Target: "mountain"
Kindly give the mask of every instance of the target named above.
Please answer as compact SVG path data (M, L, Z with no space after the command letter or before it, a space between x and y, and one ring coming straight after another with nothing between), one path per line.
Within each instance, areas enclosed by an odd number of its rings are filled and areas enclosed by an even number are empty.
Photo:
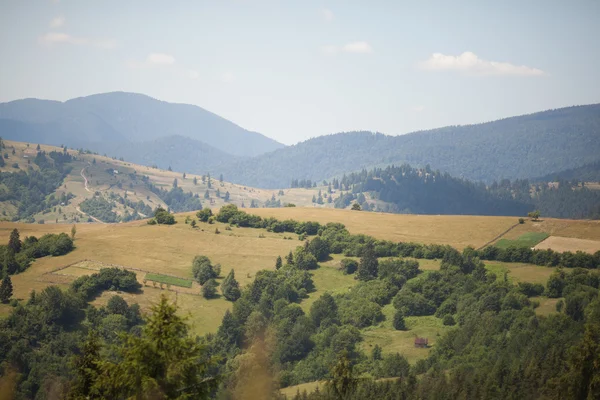
M291 178L308 179L318 181L365 168L382 167L392 164L408 163L423 167L430 163L432 168L471 180L489 182L502 179L532 178L598 161L600 157L600 103L552 110L474 125L448 127L398 136L390 136L379 133L365 132L351 132L319 137L249 159L241 160L232 164L222 171L230 180L248 185L271 188L288 186Z
M33 99L19 100L0 104L0 135L8 139L36 142L58 145L63 144L73 147L88 147L93 150L108 142L142 143L175 136L187 138L202 142L223 152L233 155L251 157L283 147L283 145L258 133L246 130L231 122L197 106L164 102L141 94L118 92L114 92L77 98L63 102Z

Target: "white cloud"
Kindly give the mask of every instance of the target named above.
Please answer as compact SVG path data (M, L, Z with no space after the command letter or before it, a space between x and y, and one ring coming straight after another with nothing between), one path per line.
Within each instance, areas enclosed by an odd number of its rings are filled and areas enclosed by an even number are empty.
M370 44L365 41L359 41L355 42L349 43L344 46L343 47L343 51L351 53L372 53L372 49L370 45Z
M334 19L334 15L332 11L326 8L322 8L320 11L321 16L325 21L329 22L333 20Z
M228 71L228 72L223 73L220 78L222 82L227 83L227 84L232 83L236 80L236 76L231 72Z
M63 26L65 22L65 18L62 16L57 16L51 20L50 25L51 28L58 28Z
M357 42L352 42L340 47L335 46L331 45L323 46L320 49L322 53L328 55L332 55L336 54L340 52L352 53L361 54L367 54L373 52L372 48L368 42L364 41L359 41Z
M175 63L175 60L173 56L168 54L162 53L150 53L145 61L149 64L167 65L171 65Z
M506 62L499 62L480 59L477 55L471 52L465 52L457 56L447 55L439 53L435 53L427 60L419 64L421 69L433 71L442 70L446 70L457 71L477 75L500 75L541 76L547 74L539 69L522 65L516 65Z
M93 46L104 49L112 49L116 47L116 43L114 40L106 39L93 39L82 37L78 37L70 35L65 33L53 32L49 32L44 35L39 37L39 42L43 45L50 46L60 44L85 45Z

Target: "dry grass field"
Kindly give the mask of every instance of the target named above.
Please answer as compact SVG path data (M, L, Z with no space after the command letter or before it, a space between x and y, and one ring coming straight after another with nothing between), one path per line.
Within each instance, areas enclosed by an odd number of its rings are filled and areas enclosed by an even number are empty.
M548 249L550 248L556 251L562 252L567 251L581 251L590 253L594 253L600 250L600 240L593 240L574 238L570 238L555 236L551 236L546 239L535 246L535 249Z
M448 244L460 249L470 245L476 247L482 246L518 222L515 217L463 216L411 215L392 214L371 212L361 212L348 210L310 207L297 207L295 208L265 209L258 209L250 211L264 217L275 217L279 219L293 219L305 221L310 220L323 223L332 222L343 223L351 233L361 233L387 240L426 243Z
M600 241L600 221L590 220L573 220L567 219L543 218L536 222L528 220L524 224L520 224L503 237L507 239L515 239L524 234L530 232L543 232L553 236Z

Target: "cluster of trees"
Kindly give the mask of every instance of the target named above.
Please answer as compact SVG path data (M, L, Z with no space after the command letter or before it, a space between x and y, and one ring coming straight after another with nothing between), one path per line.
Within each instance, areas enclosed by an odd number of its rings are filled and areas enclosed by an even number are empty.
M100 195L95 196L85 200L80 203L80 208L83 212L104 222L111 223L115 223L120 221L119 216L112 210L115 205L115 202L110 202Z
M20 170L16 172L0 172L0 202L9 201L17 206L17 214L13 217L14 221L24 219L30 222L33 215L50 209L62 203L66 203L72 195L65 195L58 197L51 195L61 184L72 168L69 164L74 158L66 152L47 152L39 151L33 161L40 169L30 168L26 171Z
M113 192L111 192L109 196L111 200L114 200L126 207L124 214L121 218L121 221L126 222L133 220L138 220L149 216L153 214L152 208L141 200L134 202L125 197L118 195ZM127 207L131 208L133 212L129 213Z
M74 249L73 238L65 233L55 234L46 234L39 238L32 236L25 237L21 242L19 230L13 229L10 235L8 245L0 245L0 262L2 266L0 270L0 276L4 277L22 272L30 266L33 260L39 258L47 256L60 256L68 253Z
M227 223L243 227L261 228L274 232L288 232L295 233L299 235L316 235L322 226L317 222L308 221L306 222L301 222L293 220L288 220L280 221L275 218L270 217L264 219L257 215L249 214L242 210L239 210L233 203L222 207L215 217L218 222Z
M76 293L81 295L87 301L91 300L106 290L131 292L132 293L137 292L142 286L137 282L135 273L121 268L113 267L111 268L103 268L97 273L82 276L76 279L71 285L71 289Z
M290 186L290 188L304 188L309 189L317 186L316 180L315 182L314 182L309 179L300 179L302 180L296 179L292 179Z
M191 192L184 192L183 189L177 186L176 181L170 190L163 189L154 185L148 181L146 181L147 188L155 194L174 212L184 212L200 210L203 208L198 193L194 194Z
M152 225L157 224L172 225L176 223L174 216L167 210L166 210L159 206L155 211L154 214L154 218L148 221L148 224Z
M402 213L437 214L510 215L524 215L533 209L532 204L511 198L503 198L488 190L484 184L476 184L466 180L452 177L447 173L432 170L429 166L422 168L414 168L407 164L399 166L390 166L384 169L378 168L368 171L364 168L361 172L344 175L340 182L342 186L350 189L353 194L341 193L334 203L337 208L345 208L356 199L363 209L369 210L370 206L365 200L363 193L369 192L372 198L388 203L384 211Z

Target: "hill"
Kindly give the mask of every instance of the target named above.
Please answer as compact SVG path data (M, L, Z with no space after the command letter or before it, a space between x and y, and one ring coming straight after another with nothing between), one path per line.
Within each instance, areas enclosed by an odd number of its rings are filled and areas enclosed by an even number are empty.
M7 139L26 141L57 145L65 144L71 147L87 147L99 152L105 152L113 147L105 145L116 142L141 143L177 135L205 143L224 152L239 156L254 156L283 147L283 145L258 133L246 130L231 122L197 106L164 102L141 94L118 92L113 92L72 99L65 102L33 99L19 100L0 104L0 135ZM145 155L140 151L139 156Z
M576 180L582 182L600 182L600 161L590 163L579 167L557 172L552 174L548 174L542 177L534 179L534 181L542 182L567 180L569 181Z
M408 163L424 168L428 163L434 168L468 180L491 182L495 180L533 178L598 161L600 150L600 103L546 111L474 125L454 126L397 136L368 132L351 132L319 137L256 157L233 163L223 170L233 181L249 185L272 188L288 185L292 178L320 181L365 168L382 167L392 164Z
M5 140L0 143L3 157L0 161L0 219L44 223L67 223L91 221L122 222L146 217L158 206L177 212L196 210L202 207L219 207L225 204L234 204L240 207L282 206L287 203L293 203L299 206L312 204L311 199L322 188L274 190L264 190L230 183L218 176L188 174L133 163L88 152L62 148L54 146L30 144ZM177 152L181 150L169 143L156 140L156 146L163 146L162 153L177 166ZM194 155L200 160L205 156L201 152L206 145L200 145ZM181 139L185 142L192 139Z

